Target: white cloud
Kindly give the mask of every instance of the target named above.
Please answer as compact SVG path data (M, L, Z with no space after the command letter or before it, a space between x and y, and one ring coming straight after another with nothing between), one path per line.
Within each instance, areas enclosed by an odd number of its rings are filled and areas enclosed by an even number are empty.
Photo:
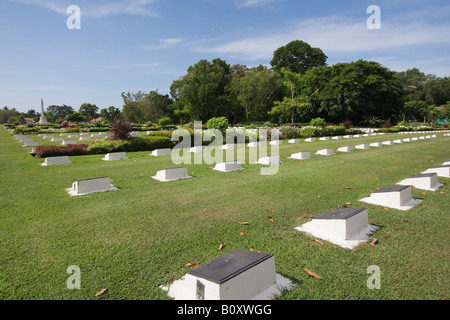
M264 5L266 4L275 2L281 0L235 0L235 3L238 8L248 7L252 7Z
M80 7L82 16L98 18L111 15L126 14L147 17L159 17L158 12L154 9L149 8L149 6L158 0L112 0L108 1L104 0L88 1L85 0L81 1L55 0L15 0L18 2L29 5L33 5L48 9L63 15L67 15L67 8L71 5L76 5Z
M334 17L320 18L305 20L278 32L226 42L221 45L197 47L194 51L215 53L252 60L271 59L275 50L294 40L303 40L312 46L321 48L325 54L355 53L404 48L406 49L410 46L421 46L436 43L450 45L450 38L441 35L450 34L450 24L434 25L428 25L423 23L407 24L382 23L381 30L369 30L364 19L360 21L350 21L344 17Z
M167 38L165 39L159 39L159 44L155 45L145 46L141 47L142 49L151 50L155 50L162 49L166 48L171 47L178 44L184 40L181 38Z

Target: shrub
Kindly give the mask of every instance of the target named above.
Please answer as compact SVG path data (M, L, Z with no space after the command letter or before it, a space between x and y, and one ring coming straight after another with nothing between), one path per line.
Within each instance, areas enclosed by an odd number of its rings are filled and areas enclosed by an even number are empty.
M88 154L87 149L89 145L85 144L73 144L66 146L37 146L35 156L37 158L42 158L58 156L71 156L86 155Z
M146 137L138 137L130 138L128 141L124 140L115 140L105 139L94 143L90 145L87 149L89 154L104 154L112 152L127 152L150 151L162 148L172 148L174 144L169 137L155 136L148 136Z
M38 128L34 127L30 128L24 127L16 127L16 128L12 130L13 134L28 134L37 133L41 130Z
M116 118L115 117L111 130L112 139L115 140L128 140L130 137L131 126L129 122L128 122L124 119L120 117Z
M170 125L173 123L171 118L166 116L161 118L160 118L158 123L159 123L160 126L163 127Z
M351 121L347 119L343 124L343 127L346 129L351 129L352 123Z
M230 126L226 117L215 117L210 119L209 119L206 124L207 129L217 129L224 133L229 126Z
M325 127L326 125L326 121L322 118L315 118L310 121L310 126L315 127Z

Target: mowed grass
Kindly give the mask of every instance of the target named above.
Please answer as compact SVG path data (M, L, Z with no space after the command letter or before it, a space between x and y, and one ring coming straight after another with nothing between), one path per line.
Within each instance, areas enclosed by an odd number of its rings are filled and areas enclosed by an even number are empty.
M449 299L449 283L449 179L438 177L445 186L436 192L413 189L413 197L425 200L420 205L406 212L367 204L357 201L379 188L391 186L407 177L450 159L449 138L440 133L437 138L327 156L313 155L320 149L417 136L392 134L359 138L292 144L285 142L279 148L282 161L277 174L266 176L259 174L263 165L243 163L244 170L226 173L211 170L212 164L186 164L192 179L163 183L150 178L159 170L180 166L172 163L170 156L153 157L147 152L127 153L128 160L105 162L102 155L71 157L72 165L41 167L42 159L35 159L28 153L32 148L24 147L1 126L0 136L0 299L137 299L164 300L170 298L159 286L166 286L189 271L187 264L203 264L237 249L250 249L274 254L277 272L297 283L296 288L278 298L287 300L312 299ZM380 227L368 242L361 245L353 252L325 241L323 246L294 228L321 214L343 205L369 208L369 222ZM119 190L71 198L66 191L75 180L108 176ZM367 267L378 265L381 271L381 289L369 290L366 284L368 278ZM81 289L68 289L66 283L71 274L65 270L74 264L81 269ZM311 150L312 159L304 160L287 159L292 153ZM319 280L304 272L305 267L324 278ZM108 292L97 298L95 293L106 287ZM374 237L379 240L374 247L370 243Z

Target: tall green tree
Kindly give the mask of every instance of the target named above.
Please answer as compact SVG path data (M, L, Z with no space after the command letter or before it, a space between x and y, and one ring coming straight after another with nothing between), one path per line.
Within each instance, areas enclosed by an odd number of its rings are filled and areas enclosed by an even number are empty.
M148 94L141 91L136 92L138 93L122 92L122 97L124 101L123 113L129 121L140 123L144 123L149 121L156 122L162 117L170 113L170 107L174 101L167 95L163 95L155 91L150 91Z
M87 103L83 103L80 107L79 109L79 113L84 117L84 119L88 121L93 119L97 118L99 114L98 113L99 109L95 104Z
M172 83L171 88L171 94L173 98L187 109L193 119L206 122L210 118L224 114L230 105L230 100L228 94L225 89L228 84L231 80L231 75L230 66L223 60L217 58L210 62L206 60L200 60L196 65L188 67L187 74Z
M304 41L299 40L295 40L279 48L274 53L273 58L270 63L274 70L279 71L283 68L285 68L289 71L302 74L311 69L318 66L325 66L326 64L327 57L320 48L314 48Z
M73 113L74 109L70 106L64 104L62 105L52 105L48 106L46 111L45 114L48 121L53 122L59 121L64 119L67 116Z
M260 65L247 71L242 77L233 79L234 84L233 85L234 94L243 109L245 113L246 121L265 121L268 117L268 113L271 109L274 102L282 99L284 89L282 79L280 74L264 66Z
M102 108L100 111L100 115L103 119L107 121L112 122L114 118L115 118L121 114L121 110L120 109L113 106L111 106L107 108Z
M400 114L403 103L402 97L404 93L402 86L398 80L394 77L394 73L388 69L375 62L359 60L351 63L339 63L329 67L321 67L312 69L304 75L303 83L304 87L302 92L308 96L311 96L311 102L317 111L319 116L329 121L340 122L349 119L357 122L367 118L371 118L376 117L385 120L387 120Z

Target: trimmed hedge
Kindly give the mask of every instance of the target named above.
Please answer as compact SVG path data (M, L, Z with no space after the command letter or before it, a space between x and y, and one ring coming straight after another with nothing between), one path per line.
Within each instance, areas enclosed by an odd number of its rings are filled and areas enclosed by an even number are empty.
M87 149L90 146L86 144L71 144L67 146L37 146L35 156L37 158L42 158L60 156L71 156L86 155L88 154Z
M162 148L172 148L174 145L170 138L166 137L150 136L152 137L137 137L131 138L127 141L123 140L113 140L107 139L96 142L92 144L86 149L89 154L104 154L112 152L127 152L150 151Z

